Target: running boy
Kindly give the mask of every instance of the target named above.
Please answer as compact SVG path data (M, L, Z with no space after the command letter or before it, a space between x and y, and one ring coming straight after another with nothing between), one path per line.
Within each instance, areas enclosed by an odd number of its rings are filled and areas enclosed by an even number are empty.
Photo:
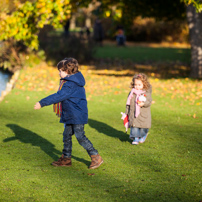
M65 58L64 60L60 61L57 65L61 79L60 80L60 85L57 93L51 95L41 100L35 104L34 109L39 109L42 107L54 104L54 110L60 118L60 122L65 124L65 128L63 134L63 141L64 145L62 155L58 160L52 163L53 166L71 166L72 140L72 135L76 134L75 135L80 145L86 150L88 154L91 158L91 164L88 169L94 169L99 167L103 162L103 160L96 149L95 149L90 141L85 135L84 128L84 124L87 124L88 120L88 113L86 96L84 87L85 83L85 80L81 72L78 71L79 65L76 59L72 58Z

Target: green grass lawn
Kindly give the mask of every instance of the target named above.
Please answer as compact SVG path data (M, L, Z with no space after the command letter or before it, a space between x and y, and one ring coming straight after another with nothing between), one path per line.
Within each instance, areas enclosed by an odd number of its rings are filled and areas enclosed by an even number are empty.
M0 161L0 201L18 201L23 202L44 201L54 201L67 202L77 201L81 202L94 201L100 202L107 201L114 202L118 201L177 202L198 202L202 200L202 174L201 170L202 164L201 160L202 154L202 110L201 106L202 102L201 91L202 82L183 79L169 79L165 80L151 79L153 87L153 97L154 103L151 108L152 112L152 127L145 143L137 146L131 144L122 122L120 112L125 110L125 104L129 89L125 84L130 83L131 77L101 76L88 73L87 80L87 91L89 114L89 122L85 127L86 134L104 159L104 163L97 169L89 171L90 159L86 152L78 143L75 137L73 137L72 167L52 167L50 163L60 157L63 145L62 140L63 124L59 124L59 119L52 113L52 106L46 107L38 111L33 110L35 102L54 91L29 91L16 87L0 104L0 150L1 154ZM24 70L20 73L30 74L37 71ZM36 83L30 76L29 81ZM117 86L109 85L111 81ZM92 88L96 88L92 95ZM44 76L41 72L39 78ZM26 85L25 81L22 86Z
M132 61L140 63L144 62L182 62L186 64L190 64L191 57L190 52L190 48L178 48L158 47L152 47L134 46L118 47L114 45L105 45L101 47L97 47L95 55L96 58L100 58L121 59L129 59Z

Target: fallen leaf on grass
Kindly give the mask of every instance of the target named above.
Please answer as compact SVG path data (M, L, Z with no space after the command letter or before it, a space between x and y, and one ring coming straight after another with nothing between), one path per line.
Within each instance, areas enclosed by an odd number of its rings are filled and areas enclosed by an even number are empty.
M93 173L87 173L87 175L91 176L92 175L96 175Z

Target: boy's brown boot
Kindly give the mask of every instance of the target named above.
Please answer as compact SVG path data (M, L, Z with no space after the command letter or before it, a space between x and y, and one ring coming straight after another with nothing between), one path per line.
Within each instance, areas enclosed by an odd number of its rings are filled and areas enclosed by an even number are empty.
M91 166L90 164L89 169L93 169L97 168L104 162L100 155L98 154L96 155L91 155Z
M57 160L59 161L55 161L51 164L54 166L71 166L72 165L71 162L71 158L65 158L63 153L62 156Z

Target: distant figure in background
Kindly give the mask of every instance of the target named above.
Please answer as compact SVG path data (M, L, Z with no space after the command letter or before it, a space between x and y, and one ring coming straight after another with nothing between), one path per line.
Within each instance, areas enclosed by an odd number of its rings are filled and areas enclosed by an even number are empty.
M70 21L68 19L66 23L64 26L65 37L66 36L70 35L69 34Z
M125 38L124 30L122 26L117 26L116 41L118 46L125 46L126 36Z
M96 20L94 26L94 40L101 46L102 46L102 42L104 37L104 34L102 25L101 20L97 19Z
M82 27L79 33L80 39L84 40L82 39L84 39L84 35L83 37L84 33L83 29Z
M86 33L88 39L90 36L90 31L89 27L86 27Z

